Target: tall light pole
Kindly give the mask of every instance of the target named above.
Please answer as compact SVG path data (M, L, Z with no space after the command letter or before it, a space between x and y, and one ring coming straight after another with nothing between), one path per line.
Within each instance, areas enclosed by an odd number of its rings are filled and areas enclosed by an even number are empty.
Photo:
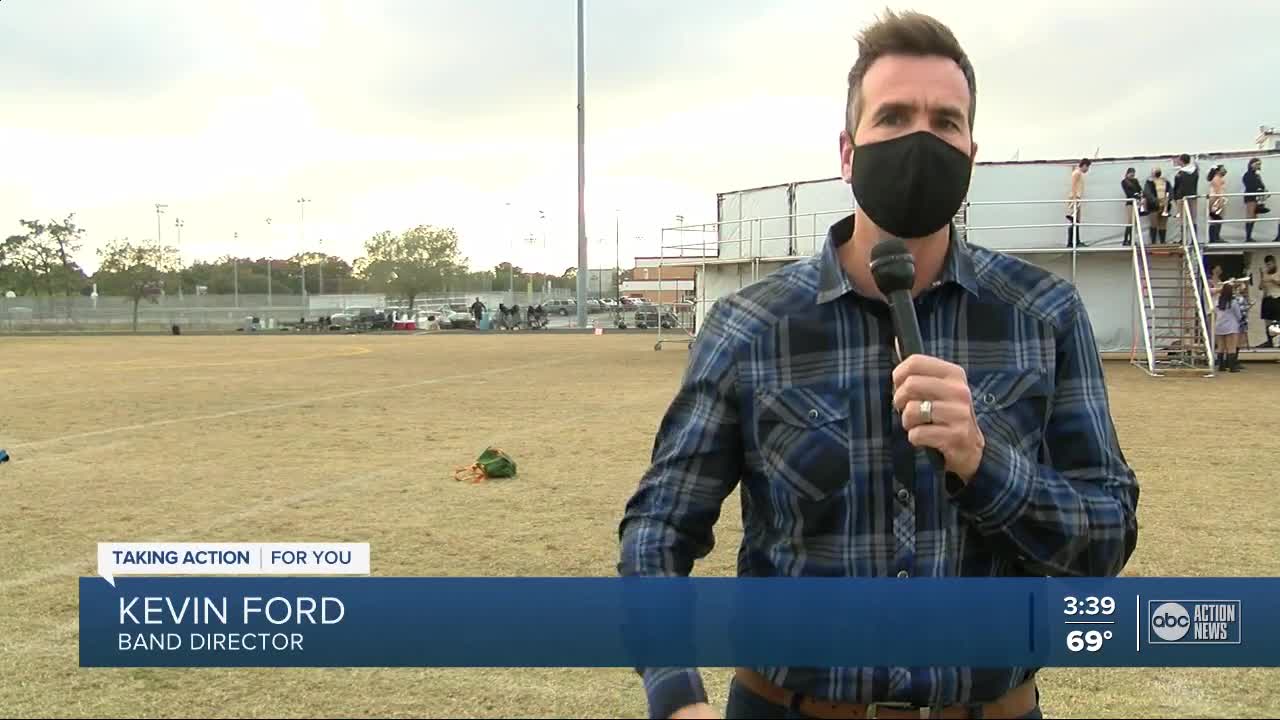
M587 278L584 271L588 264L585 218L585 97L584 62L584 13L583 0L577 0L577 57L578 121L578 229L577 322L580 327L585 327L587 322L586 289Z
M239 308L238 295L238 232L233 232L233 281L234 307Z
M633 237L633 248L644 247L645 238L641 235L638 234ZM635 268L634 265L634 258L633 261L633 272ZM633 275L633 281L634 279L634 273Z
M300 244L303 253L302 257L305 257L305 206L310 200L304 197L300 197L297 201L299 208L299 234ZM300 268L302 279L302 294L305 299L307 293L305 283L305 261L300 260Z
M620 299L620 209L615 209L615 295L615 299Z
M162 238L162 231L161 216L167 208L167 204L157 204L154 205L157 217L157 247L163 247Z
M162 243L162 235L161 216L167 208L167 204L157 204L154 205L157 217L157 242L158 244Z
M509 292L514 298L514 264L513 260L514 242L514 230L511 211L511 203L506 201L505 205L507 209L507 230L509 245L508 262L510 283L509 288Z
M272 260L270 252L267 253L267 278L268 284L267 291L269 308L273 306L272 299ZM269 216L265 221L267 225L267 242L270 243L270 231L272 220Z
M324 288L323 284L324 280L323 275L323 267L328 257L324 254L323 247L324 238L319 238L318 242L319 244L321 259L318 265L318 294L324 295Z
M547 237L545 224L546 218L545 212L542 210L538 210L539 218L540 233L542 237L543 258L545 258L547 254Z
M176 241L178 253L178 292L180 300L183 298L183 289L181 275L183 265L182 264L181 230L185 222L180 218L175 219L176 235Z

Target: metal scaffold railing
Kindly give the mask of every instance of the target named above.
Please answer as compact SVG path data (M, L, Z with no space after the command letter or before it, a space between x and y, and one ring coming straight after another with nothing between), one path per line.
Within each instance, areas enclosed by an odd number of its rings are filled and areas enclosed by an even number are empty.
M1081 228L1113 228L1122 230L1130 227L1130 223L1102 222L1082 222L1082 206L1091 204L1104 205L1114 205L1129 202L1123 198L1107 198L1103 199L1077 199L1072 201L1071 215L1061 215L1068 220L1061 222L978 225L964 224L962 228L966 241L975 241L975 235L983 232L1053 228L1061 228L1066 231L1068 240L1065 246L1051 247L1000 248L1012 254L1048 254L1071 253L1071 279L1074 283L1078 272L1078 259L1080 254L1095 252L1113 252L1121 248L1110 246L1093 247L1081 240ZM978 207L1011 206L1063 205L1064 199L1049 200L1012 200L966 201L963 206L964 218L968 218L971 208Z
M1171 232L1164 243L1153 242L1152 228L1161 229L1159 219L1142 211L1140 198L1083 198L1068 205L1067 200L977 200L964 202L954 221L960 241L1025 259L1076 284L1092 320L1100 353L1127 355L1131 362L1155 377L1174 369L1214 372L1212 309L1208 301L1205 255L1237 253L1247 253L1280 246L1272 243L1204 243L1205 227L1250 222L1262 224L1264 217L1222 220L1209 217L1206 195L1176 199L1167 210ZM679 321L659 328L658 349L670 342L691 343L716 300L759 280L786 263L803 260L820 251L832 225L850 214L851 209L765 215L663 228L657 272L663 287L676 277L688 284L688 268L694 269L693 300L675 309ZM676 304L688 298L663 292L662 301ZM672 268L684 268L678 276ZM1244 193L1227 194L1236 199Z

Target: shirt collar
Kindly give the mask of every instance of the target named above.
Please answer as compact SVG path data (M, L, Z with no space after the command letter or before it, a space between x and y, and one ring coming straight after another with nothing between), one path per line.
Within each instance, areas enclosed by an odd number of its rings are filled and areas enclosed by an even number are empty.
M851 292L861 295L855 287L840 262L837 249L852 237L855 215L851 214L830 226L822 251L820 262L820 280L817 297L818 305L830 302ZM950 243L941 275L934 284L934 288L950 283L956 283L976 297L979 291L971 250L968 245L959 238L953 222L950 226Z

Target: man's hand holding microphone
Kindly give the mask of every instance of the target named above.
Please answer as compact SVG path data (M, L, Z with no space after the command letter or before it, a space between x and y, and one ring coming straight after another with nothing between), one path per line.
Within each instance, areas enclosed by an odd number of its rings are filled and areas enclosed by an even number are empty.
M900 414L911 445L926 448L937 473L950 472L967 484L977 472L985 445L984 437L977 423L966 373L961 366L923 354L923 342L916 315L911 291L915 280L915 260L902 240L890 237L877 244L871 252L871 268L877 287L889 302L896 334L903 358L893 371L893 406Z

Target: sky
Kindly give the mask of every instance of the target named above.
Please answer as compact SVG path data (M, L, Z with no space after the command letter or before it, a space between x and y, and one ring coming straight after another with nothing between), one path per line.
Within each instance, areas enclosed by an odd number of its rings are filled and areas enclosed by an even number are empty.
M371 234L423 224L456 228L463 253L477 270L511 258L525 269L559 273L577 263L577 107L575 3L570 0L129 0L0 0L0 233L19 232L19 218L61 218L72 212L86 231L82 265L95 269L94 249L115 238L152 239L157 235L156 203L167 204L159 229L166 244L176 244L179 217L183 260L239 255L284 257L316 248L354 260ZM848 69L856 58L856 34L884 5L844 0L585 0L587 237L591 267L612 267L616 256L656 255L664 226L715 221L717 192L836 176ZM1260 124L1280 125L1280 93L1273 91L1280 62L1280 3L1171 1L1148 6L1115 2L1023 3L922 0L904 7L933 14L952 28L975 65L978 90L975 136L980 160L1037 159L1249 149Z

